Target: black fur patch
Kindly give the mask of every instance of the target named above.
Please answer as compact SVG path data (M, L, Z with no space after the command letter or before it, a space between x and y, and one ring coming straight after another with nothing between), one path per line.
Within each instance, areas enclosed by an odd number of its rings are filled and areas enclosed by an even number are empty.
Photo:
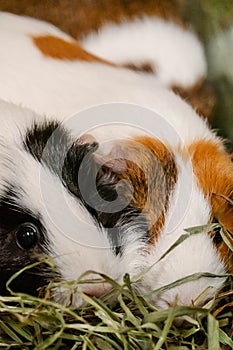
M119 176L111 171L108 167L104 166L101 167L94 159L93 154L98 148L98 144L96 143L80 145L76 141L70 149L65 160L63 170L62 177L70 191L80 200L95 220L97 225L104 227L108 234L109 239L111 240L113 249L116 254L122 254L122 226L135 222L135 218L142 213L137 209L125 204L127 200L123 192L119 194L116 190L119 179L120 180ZM148 226L145 218L141 218L141 222L137 222L137 228L145 231L145 240L147 237ZM81 177L82 187L82 191L80 191L80 183L77 175L80 172L85 175ZM91 187L95 184L94 188ZM118 198L117 202L114 201Z
M34 158L46 166L58 176L63 184L80 202L90 213L95 220L97 217L97 212L87 203L91 194L89 188L89 184L93 177L94 172L96 168L96 164L91 154L97 149L98 145L97 143L85 144L79 143L71 138L68 132L57 122L45 122L41 124L35 124L32 129L28 130L26 135L24 144L26 150L32 154ZM83 189L86 195L84 199L80 190L78 180L78 176L80 168L85 172L85 177L82 179Z
M44 149L49 139L55 131L59 126L59 123L55 121L53 122L47 122L45 121L42 125L34 124L33 128L27 131L24 144L26 149L38 160L40 161L41 160Z
M55 173L61 177L62 168L64 163L64 160L68 151L72 144L71 138L67 131L56 121L45 121L40 124L34 124L32 128L28 130L25 137L24 146L27 151L32 154L35 159L44 164L48 167Z
M98 143L84 143L72 139L67 131L58 122L45 122L40 125L36 125L27 132L24 143L25 149L29 152L40 162L44 164L59 177L64 185L90 213L97 226L103 226L107 231L112 242L115 253L118 254L122 253L121 246L122 238L118 224L120 219L121 224L131 222L140 212L140 211L127 205L122 211L116 206L119 204L123 208L125 199L123 193L122 195L117 205L113 204L117 196L116 185L119 180L117 175L112 173L108 167L100 167L95 160L93 153L98 149ZM80 187L78 173L84 174L81 179L82 185L82 190ZM146 220L140 224L145 228ZM95 189L90 185L96 184ZM105 202L99 199L103 198ZM108 211L111 207L111 212Z
M47 242L45 230L38 217L36 217L28 210L18 206L16 203L17 195L13 189L8 189L0 199L0 247L1 251L0 258L0 294L8 294L6 287L6 283L13 274L27 266L40 261L40 257L44 254L48 254L48 242ZM48 284L48 282L54 275L49 267L45 263L41 263L36 267L32 268L24 272L11 283L10 287L13 291L24 292L34 295L38 293L38 288ZM37 227L39 235L37 244L34 248L27 250L21 249L17 244L15 234L17 227L23 223L32 223Z

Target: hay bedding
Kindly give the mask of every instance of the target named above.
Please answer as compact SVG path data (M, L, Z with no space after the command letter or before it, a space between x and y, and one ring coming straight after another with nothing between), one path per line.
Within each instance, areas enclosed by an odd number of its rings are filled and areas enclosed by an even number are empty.
M158 310L147 302L146 297L139 296L135 293L133 285L138 276L131 280L130 275L125 275L124 284L120 285L106 276L96 273L96 279L88 282L88 274L94 271L89 271L77 281L65 282L65 287L76 292L80 283L98 283L104 280L112 285L112 291L99 299L90 297L80 292L79 294L87 304L81 308L76 309L54 301L51 297L53 287L57 282L53 281L41 293L41 297L37 298L29 295L15 293L10 289L11 281L15 278L20 278L21 270L8 281L8 289L12 292L10 296L0 298L0 349L22 349L26 350L33 349L41 350L46 349L58 349L123 350L157 350L161 349L178 350L194 349L225 350L233 349L233 275L229 274L225 287L214 300L211 300L201 308L193 306L188 307L176 305L166 310ZM179 244L193 234L198 234L204 227L190 229L163 255L162 259ZM182 279L162 288L165 290L182 283L199 278L201 274L196 274ZM230 235L221 228L221 235L233 252L233 248ZM43 257L43 261L51 265L52 261ZM208 274L209 279L217 276ZM162 290L157 290L153 293L158 293ZM27 270L34 266L28 266ZM179 321L182 316L183 322Z

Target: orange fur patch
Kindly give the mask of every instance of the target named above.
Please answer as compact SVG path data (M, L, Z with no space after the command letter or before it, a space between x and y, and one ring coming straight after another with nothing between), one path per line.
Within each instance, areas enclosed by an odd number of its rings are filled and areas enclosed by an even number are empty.
M77 61L77 60L91 62L97 62L106 64L110 64L110 63L97 57L97 56L91 54L84 50L77 42L73 40L71 41L67 41L58 37L51 35L44 35L42 36L33 36L32 39L35 46L41 51L44 56L56 59L64 60Z
M233 198L233 164L230 155L222 149L221 149L219 145L206 141L201 141L190 145L189 150L192 157L193 167L195 173L206 197L210 199L212 210L212 216L218 220L226 229L233 233L233 206L230 202ZM224 242L222 242L218 249L221 256L226 262L232 260L232 254ZM232 262L228 264L230 271L233 271L233 263ZM228 197L230 201L227 200ZM233 244L233 237L232 242Z
M153 243L157 240L165 222L165 215L168 208L169 198L172 190L177 180L177 170L173 155L165 146L163 143L158 140L148 137L135 137L132 141L128 141L126 147L128 152L131 156L132 161L126 160L127 170L123 173L121 178L125 179L128 183L132 185L134 191L131 205L144 212L149 225L149 233L151 237L151 243Z

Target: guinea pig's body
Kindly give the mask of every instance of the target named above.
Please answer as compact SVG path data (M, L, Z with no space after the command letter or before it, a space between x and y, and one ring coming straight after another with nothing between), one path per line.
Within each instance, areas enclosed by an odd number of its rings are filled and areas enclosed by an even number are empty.
M179 97L161 85L155 77L132 72L93 56L81 48L74 40L51 25L34 20L0 13L0 98L5 101L0 102L0 228L2 292L5 292L4 283L16 271L37 260L44 254L51 256L55 261L57 278L65 281L79 278L85 271L92 270L106 274L120 282L126 272L133 276L152 266L136 286L140 294L147 294L160 287L197 272L205 272L222 275L233 267L228 264L230 252L224 242L216 244L211 233L205 232L191 236L156 264L163 254L184 232L184 228L208 224L216 217L228 230L233 230L232 208L225 198L233 195L233 168L230 157L225 151L222 142L208 127L205 121ZM211 278L203 277L170 290L168 294L152 295L150 300L162 308L171 305L177 297L179 304L190 304L205 290L204 301L213 295L223 286L224 278ZM16 289L36 293L36 289L52 278L53 272L47 267L42 266L26 272L15 285ZM109 286L99 284L79 287L88 295L101 295ZM66 296L67 291L58 289L55 293L57 298L63 300ZM77 295L73 300L78 307L80 301Z
M207 78L207 66L203 46L196 35L185 21L184 16L186 4L176 0L149 0L145 1L137 0L128 1L122 0L105 0L93 1L79 0L79 2L63 0L56 3L56 8L51 1L44 2L26 0L22 2L12 1L1 5L2 10L38 18L54 24L77 40L81 42L83 47L89 51L99 56L121 65L135 70L147 72L156 76L161 83L177 92L202 115L206 117L211 118L216 100L214 90Z

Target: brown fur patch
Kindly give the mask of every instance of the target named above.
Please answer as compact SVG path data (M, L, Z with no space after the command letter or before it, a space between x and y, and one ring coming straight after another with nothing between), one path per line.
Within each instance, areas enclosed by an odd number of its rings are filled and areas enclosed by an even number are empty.
M58 37L51 35L44 35L42 36L33 36L32 39L34 44L41 52L44 56L49 57L56 59L65 60L75 61L77 60L91 62L97 62L107 64L111 64L110 63L95 56L91 54L86 51L75 41L67 41Z
M214 107L215 107L216 103L216 95L212 84L206 80L202 79L199 80L199 81L195 83L192 87L186 88L185 88L178 86L173 86L172 89L174 92L178 94L192 106L197 112L199 114L205 117L210 119L212 115Z
M127 142L127 151L132 157L132 161L126 160L127 170L120 176L133 186L133 191L134 191L131 205L144 212L149 224L149 231L151 238L151 243L153 243L157 240L165 221L165 215L168 208L169 200L171 192L177 180L177 170L173 155L160 141L149 137L137 137L130 141Z
M211 142L200 141L191 145L189 148L192 158L194 172L198 179L201 187L206 197L210 199L212 210L212 216L218 220L226 229L233 233L233 205L225 198L233 199L233 164L231 158L231 156L217 145ZM223 241L218 248L221 256L225 262L231 258L232 253ZM231 271L233 271L233 265L231 262L228 266Z
M143 62L145 63L138 64L130 63L126 63L122 65L122 67L127 68L131 70L137 71L138 72L151 73L155 74L155 70L150 62Z
M68 33L75 38L81 38L93 31L97 31L106 23L119 23L124 20L128 20L145 15L156 15L166 19L170 19L180 24L183 22L181 19L182 8L180 0L145 0L147 1L137 0L132 1L126 0L70 0L11 0L2 0L0 4L0 10L29 16L48 21Z

